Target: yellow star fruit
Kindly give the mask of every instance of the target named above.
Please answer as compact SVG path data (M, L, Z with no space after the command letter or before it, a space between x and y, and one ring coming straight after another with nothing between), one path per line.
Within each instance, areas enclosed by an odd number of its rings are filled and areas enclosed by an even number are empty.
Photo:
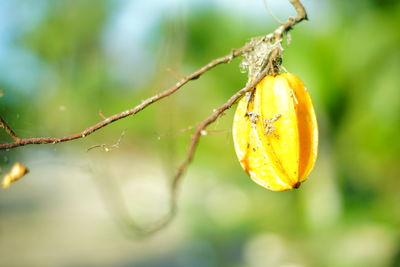
M289 72L274 76L268 75L257 85L254 92L251 96L243 97L238 104L233 123L233 137L236 154L242 167L249 175L254 182L268 189L275 191L283 191L297 188L309 175L316 161L318 145L318 130L316 117L312 102L307 89L299 78Z

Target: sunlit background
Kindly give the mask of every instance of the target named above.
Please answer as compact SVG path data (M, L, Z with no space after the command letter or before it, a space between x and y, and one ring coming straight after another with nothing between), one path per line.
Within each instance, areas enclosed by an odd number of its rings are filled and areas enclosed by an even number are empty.
M199 267L227 266L231 267L372 266L400 266L400 2L387 0L330 1L304 0L310 20L300 23L290 34L290 42L285 42L284 67L301 78L310 90L317 112L320 130L319 158L309 179L297 190L277 193L263 189L251 181L240 167L233 149L231 130L233 110L229 111L209 128L209 134L203 137L198 151L180 189L178 215L167 228L148 238L136 239L133 223L142 226L150 225L168 211L168 187L176 168L184 157L193 128L246 83L246 75L239 72L240 59L214 69L167 99L151 106L135 116L121 120L83 139L56 145L33 145L0 152L0 171L3 176L16 160L24 163L31 171L26 177L0 192L0 266L76 266ZM252 37L267 34L295 13L288 1L269 0L269 10L261 0L0 0L0 114L21 137L60 136L76 133L101 120L99 112L107 116L126 110L175 83L179 78L192 72L216 57L222 56L241 46ZM0 128L0 143L12 141Z

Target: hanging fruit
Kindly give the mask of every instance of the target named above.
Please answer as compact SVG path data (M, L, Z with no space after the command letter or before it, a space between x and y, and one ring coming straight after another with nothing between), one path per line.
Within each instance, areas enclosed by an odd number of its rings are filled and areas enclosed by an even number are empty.
M12 167L10 171L4 175L2 182L2 187L5 188L9 187L11 183L12 183L18 180L23 177L23 176L29 172L29 169L25 167L22 163L18 162L16 162Z
M255 183L274 191L283 191L297 188L309 175L316 161L318 144L318 131L317 122L312 102L307 89L299 78L289 72L274 76L269 75L257 84L253 93L242 98L238 104L233 123L233 137L236 154L242 167Z

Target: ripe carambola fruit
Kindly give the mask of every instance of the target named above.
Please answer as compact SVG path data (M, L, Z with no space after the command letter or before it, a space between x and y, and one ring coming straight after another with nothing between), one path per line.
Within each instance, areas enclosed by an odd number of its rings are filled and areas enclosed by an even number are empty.
M275 191L283 191L297 188L309 175L316 161L318 145L318 130L316 117L312 102L307 89L299 78L289 72L274 76L266 76L256 87L250 100L249 96L241 98L234 117L233 128L233 136L236 153L242 167L249 175L254 182L268 189Z

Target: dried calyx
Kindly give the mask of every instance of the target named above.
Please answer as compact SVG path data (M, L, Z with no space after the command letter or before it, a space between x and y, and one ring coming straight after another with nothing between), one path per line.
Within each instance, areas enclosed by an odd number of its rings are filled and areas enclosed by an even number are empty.
M252 49L244 53L242 61L240 64L240 69L242 73L248 72L248 82L255 80L258 76L265 68L270 67L268 74L274 75L279 73L280 71L282 61L281 56L283 52L282 42L282 38L275 38L272 34L268 34L270 35L260 37L252 38L249 43Z

